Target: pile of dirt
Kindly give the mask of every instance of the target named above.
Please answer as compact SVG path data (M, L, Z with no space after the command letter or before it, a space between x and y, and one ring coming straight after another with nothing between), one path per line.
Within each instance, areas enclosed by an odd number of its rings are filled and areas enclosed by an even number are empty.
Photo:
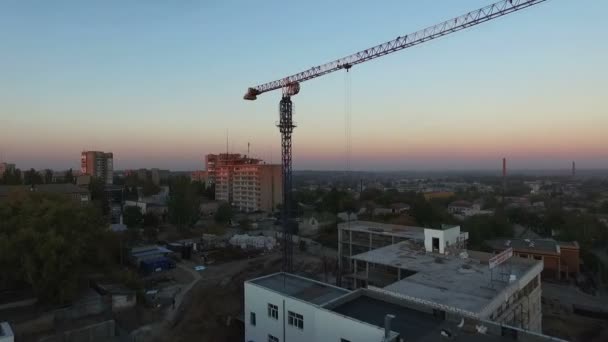
M243 287L246 280L280 271L281 265L281 259L279 253L246 260L242 260L225 265L225 272L220 272L215 278L207 280L203 279L192 289L182 303L176 316L173 324L162 336L158 336L157 341L215 341L243 341L243 326L242 321L244 297ZM295 273L318 274L324 269L320 258L310 257L296 259L294 265Z

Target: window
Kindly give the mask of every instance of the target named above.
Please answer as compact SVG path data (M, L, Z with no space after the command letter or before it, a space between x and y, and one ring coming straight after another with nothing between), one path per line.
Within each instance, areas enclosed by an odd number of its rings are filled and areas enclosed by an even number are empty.
M299 314L289 311L288 312L288 324L292 326L294 326L300 329L303 329L303 316Z
M521 253L520 252L519 257L524 258L528 258L528 255L527 254L523 254Z
M534 258L536 260L542 260L543 258L544 257L540 256L535 255Z
M256 325L256 316L254 312L250 312L250 324L254 326Z
M269 334L268 337L268 342L279 342L279 341L278 337L276 337L272 335Z
M278 320L278 306L274 305L269 303L268 306L268 316L277 320Z

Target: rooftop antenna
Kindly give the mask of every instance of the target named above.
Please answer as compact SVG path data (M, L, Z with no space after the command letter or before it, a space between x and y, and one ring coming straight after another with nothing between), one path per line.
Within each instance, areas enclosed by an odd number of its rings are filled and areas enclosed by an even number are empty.
M228 155L229 151L229 138L228 129L226 129L226 155Z

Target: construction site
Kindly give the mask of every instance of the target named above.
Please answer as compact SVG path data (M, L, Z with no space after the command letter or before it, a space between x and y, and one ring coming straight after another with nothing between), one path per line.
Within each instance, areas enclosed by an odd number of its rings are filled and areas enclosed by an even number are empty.
M503 323L537 332L542 332L542 318L540 292L540 276L543 266L539 261L509 257L493 267L490 261L494 256L490 254L465 250L467 233L460 233L460 226L445 226L439 229L386 225L373 222L355 222L344 223L339 226L340 235L341 275L349 288L381 287L383 291L449 312L455 312Z
M541 281L543 261L515 256L512 248L490 253L467 250L468 235L458 224L420 227L351 220L348 212L346 222L338 224L336 247L328 248L299 236L293 185L293 135L295 130L293 97L299 94L303 83L336 72L345 72L345 175L351 173L352 133L350 76L355 66L453 34L540 4L547 0L502 0L436 24L320 65L264 83L247 88L243 99L251 101L268 92L280 90L278 126L281 137L281 165L264 165L258 160L245 156L237 167L221 165L221 158L210 154L206 160L209 176L214 178L216 198L242 212L269 212L269 217L281 202L276 230L269 232L256 231L254 236L238 231L223 237L203 236L200 241L214 239L212 246L205 246L182 260L173 261L169 256L172 251L160 246L144 248L131 254L137 268L145 265L145 291L134 305L113 315L108 334L118 341L232 341L254 340L289 341L325 340L355 342L373 336L375 341L408 341L410 331L417 341L434 341L445 338L460 341L561 341L545 335ZM253 180L255 171L266 170L270 190L259 190L259 180ZM70 340L68 335L58 332L51 341ZM84 331L77 331L81 337L78 341L93 341ZM360 336L349 330L351 326L370 334ZM233 178L241 184L234 191L230 185ZM225 153L235 161L241 155ZM503 182L507 166L503 159ZM559 330L551 325L550 331Z

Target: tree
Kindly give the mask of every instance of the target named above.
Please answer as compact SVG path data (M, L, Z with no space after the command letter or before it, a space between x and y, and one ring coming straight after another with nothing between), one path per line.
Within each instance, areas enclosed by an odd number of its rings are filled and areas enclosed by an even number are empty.
M95 205L99 208L104 216L108 215L110 211L108 194L105 190L105 181L96 177L92 177L89 186L89 190L91 195L91 199Z
M160 187L153 183L151 179L147 179L144 183L142 189L142 194L145 196L149 196L154 195L160 192Z
M140 227L143 222L143 216L139 207L135 206L128 206L124 208L123 215L123 221L126 226L130 229L131 228Z
M203 196L210 200L215 200L215 184L210 184L205 187L205 188Z
M302 252L306 252L307 250L307 245L305 241L304 240L300 240L299 243L299 250Z
M233 216L232 207L227 203L222 203L218 208L214 217L215 221L219 223L227 223L231 220Z
M53 182L53 174L52 170L48 169L45 169L44 174L44 182L45 184L49 184Z
M145 226L143 231L145 238L149 241L155 241L157 238L157 228L152 226Z
M124 200L128 200L137 201L138 199L138 193L137 188L138 187L125 185L123 192L124 198Z
M23 191L18 193L11 194L7 200L0 203L0 268L2 272L0 279L0 287L28 284L42 302L64 303L72 299L77 293L86 273L91 270L103 270L111 255L107 254L110 249L105 243L108 232L99 213L94 207L84 206L64 196L53 194Z
M246 218L241 220L237 223L239 223L239 227L244 230L248 230L252 228L252 221Z
M504 238L509 238L513 236L513 230L501 208L497 208L495 215L478 215L467 218L462 225L463 230L469 232L468 247L473 250L486 250L488 249L484 242L489 239Z
M370 188L363 190L360 196L360 200L365 201L372 201L377 202L378 198L381 197L383 192L381 190L374 188Z
M328 211L334 214L344 211L356 212L359 208L359 203L354 199L350 193L332 188L322 199L320 205L316 210L323 211Z
M608 214L608 200L604 200L600 206L598 211L601 213L606 214Z
M200 199L196 193L196 188L191 183L190 178L183 176L172 179L170 186L170 192L168 205L169 217L169 221L177 226L181 230L191 226L198 220L200 211Z
M74 183L75 181L73 174L73 172L71 168L70 169L66 171L65 175L64 180L66 183Z
M155 214L151 213L147 213L143 215L143 223L144 227L154 227L154 228L158 227L159 223L159 219Z
M35 185L43 183L41 175L35 170L32 167L31 169L25 172L24 175L24 184L29 185Z
M2 184L9 185L18 185L22 184L22 180L21 171L20 169L6 169L1 178Z

